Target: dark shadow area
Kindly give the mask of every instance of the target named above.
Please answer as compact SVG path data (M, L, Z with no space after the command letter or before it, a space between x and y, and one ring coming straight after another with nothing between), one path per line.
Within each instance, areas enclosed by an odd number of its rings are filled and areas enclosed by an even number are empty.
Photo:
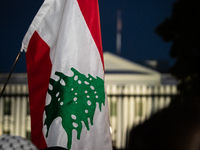
M189 103L182 103L178 99L173 101L173 102L169 107L162 110L154 115L148 120L141 124L135 127L131 130L128 145L126 149L129 150L200 150L200 103L197 101Z

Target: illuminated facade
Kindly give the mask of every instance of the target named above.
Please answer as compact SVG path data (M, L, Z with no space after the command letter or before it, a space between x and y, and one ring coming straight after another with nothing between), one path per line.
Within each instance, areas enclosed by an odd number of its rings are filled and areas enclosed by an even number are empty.
M168 75L163 75L158 72L122 58L109 53L104 53L105 69L105 81L109 107L110 111L110 124L111 128L113 145L120 149L124 148L128 137L127 134L133 126L137 125L147 119L153 114L163 108L168 106L171 100L171 98L177 94L176 86L177 82L172 78ZM11 79L5 90L4 94L0 101L0 134L6 134L19 135L23 137L30 138L31 133L29 105L28 93L27 74L13 74ZM2 89L4 82L8 74L0 74L0 89Z

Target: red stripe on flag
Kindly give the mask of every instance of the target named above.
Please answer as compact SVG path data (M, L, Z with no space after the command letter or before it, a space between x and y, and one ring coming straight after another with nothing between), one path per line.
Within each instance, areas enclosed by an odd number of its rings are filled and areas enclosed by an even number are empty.
M77 0L81 11L87 24L89 29L96 44L100 54L103 66L104 66L103 55L102 43L101 36L100 18L99 11L98 0Z
M31 135L32 141L39 149L43 149L47 147L42 131L43 125L43 112L44 112L46 96L48 88L51 70L52 66L49 53L50 53L50 48L43 40L38 34L39 33L35 32L34 33L30 40L27 50L26 54L27 68L28 80L29 88L29 92L31 123Z

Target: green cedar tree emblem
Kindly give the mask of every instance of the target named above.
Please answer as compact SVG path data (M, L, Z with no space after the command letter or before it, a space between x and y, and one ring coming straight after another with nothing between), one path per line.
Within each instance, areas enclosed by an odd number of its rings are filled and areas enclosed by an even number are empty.
M54 72L59 78L58 82L50 78L50 85L54 88L48 89L48 93L50 94L51 98L51 102L45 107L46 117L44 125L47 125L47 130L46 137L48 137L49 128L54 119L58 117L62 117L62 125L68 136L68 141L67 145L68 149L71 149L72 141L72 131L74 128L77 132L77 139L80 140L81 133L82 129L82 121L89 131L89 126L88 117L90 120L91 125L93 125L93 119L96 107L96 103L98 103L100 111L102 104L105 105L105 97L104 84L104 80L98 77L94 78L89 74L87 78L85 75L80 73L72 67L71 69L74 74L72 77L69 77L60 72Z

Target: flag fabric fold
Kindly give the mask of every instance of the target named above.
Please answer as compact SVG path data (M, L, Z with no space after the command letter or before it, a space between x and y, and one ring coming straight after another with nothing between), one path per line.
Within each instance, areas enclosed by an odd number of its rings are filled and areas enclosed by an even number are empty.
M102 45L101 41L100 22L98 4L98 0L45 0L32 22L22 42L22 48L26 53L29 94L31 119L31 130L32 142L40 149L53 146L59 146L74 150L78 150L82 149L89 150L108 150L112 149L111 139L109 127L109 116L107 99L104 87L104 67Z

